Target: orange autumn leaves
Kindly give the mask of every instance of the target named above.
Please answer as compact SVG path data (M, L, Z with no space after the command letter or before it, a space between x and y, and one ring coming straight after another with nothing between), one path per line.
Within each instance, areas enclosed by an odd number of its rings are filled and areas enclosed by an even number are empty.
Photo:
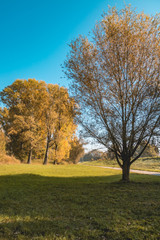
M44 158L44 163L48 163L48 158L55 163L58 163L64 160L68 159L71 149L71 142L77 140L75 135L76 127L74 120L77 110L74 100L70 97L66 88L60 87L57 85L47 84L43 81L38 81L34 79L27 80L17 80L11 85L5 88L1 93L1 100L5 106L0 113L1 119L1 123L5 133L8 138L7 147L9 154L13 154L23 162L25 158L30 163L32 158Z

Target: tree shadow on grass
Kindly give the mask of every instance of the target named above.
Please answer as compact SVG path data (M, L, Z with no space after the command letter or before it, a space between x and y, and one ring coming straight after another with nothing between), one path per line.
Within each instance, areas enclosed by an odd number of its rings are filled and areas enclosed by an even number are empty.
M151 176L131 175L138 181L127 184L123 184L119 182L121 175L98 177L74 177L70 178L58 177L46 177L38 175L27 174L16 175L0 176L0 210L1 216L0 235L0 239L79 239L134 239L144 239L148 236L157 240L160 233L160 228L158 223L160 219L160 193L159 189L160 185L160 177L153 177L151 182Z

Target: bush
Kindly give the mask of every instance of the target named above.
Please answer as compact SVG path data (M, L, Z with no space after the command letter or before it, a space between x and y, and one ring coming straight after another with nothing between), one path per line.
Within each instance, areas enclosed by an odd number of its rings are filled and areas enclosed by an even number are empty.
M5 155L7 154L0 154L0 164L18 164L21 162L15 158L16 157Z

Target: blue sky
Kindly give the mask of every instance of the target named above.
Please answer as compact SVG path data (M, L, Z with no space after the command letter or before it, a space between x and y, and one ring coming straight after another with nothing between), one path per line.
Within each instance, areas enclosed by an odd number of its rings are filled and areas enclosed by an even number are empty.
M94 26L97 20L101 20L101 14L108 9L108 5L120 8L124 7L124 1L127 6L130 2L132 6L137 8L137 11L143 11L149 14L155 14L156 12L160 12L160 0L127 0L123 1L119 0L82 0L78 1L72 0L65 1L65 0L58 1L50 0L0 0L0 72L0 90L11 84L17 79L22 79L35 78L38 80L43 80L49 83L57 83L63 86L68 86L68 81L64 78L61 67L69 50L68 45L72 39L76 38L79 34L86 35Z

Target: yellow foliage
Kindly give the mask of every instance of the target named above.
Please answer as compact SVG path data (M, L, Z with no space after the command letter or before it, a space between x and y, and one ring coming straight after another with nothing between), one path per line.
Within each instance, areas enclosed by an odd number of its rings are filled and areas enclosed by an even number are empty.
M0 109L0 119L4 129L5 133L8 137L8 148L11 154L13 154L23 161L28 155L28 159L36 155L36 151L41 150L41 158L46 149L45 160L47 157L49 148L53 148L52 157L57 163L64 159L68 158L70 149L70 141L76 130L76 126L74 122L74 118L76 114L76 106L74 100L70 98L67 89L59 86L58 85L48 84L42 81L38 81L34 79L30 79L26 80L17 80L11 85L5 88L0 94L2 101L7 107Z

